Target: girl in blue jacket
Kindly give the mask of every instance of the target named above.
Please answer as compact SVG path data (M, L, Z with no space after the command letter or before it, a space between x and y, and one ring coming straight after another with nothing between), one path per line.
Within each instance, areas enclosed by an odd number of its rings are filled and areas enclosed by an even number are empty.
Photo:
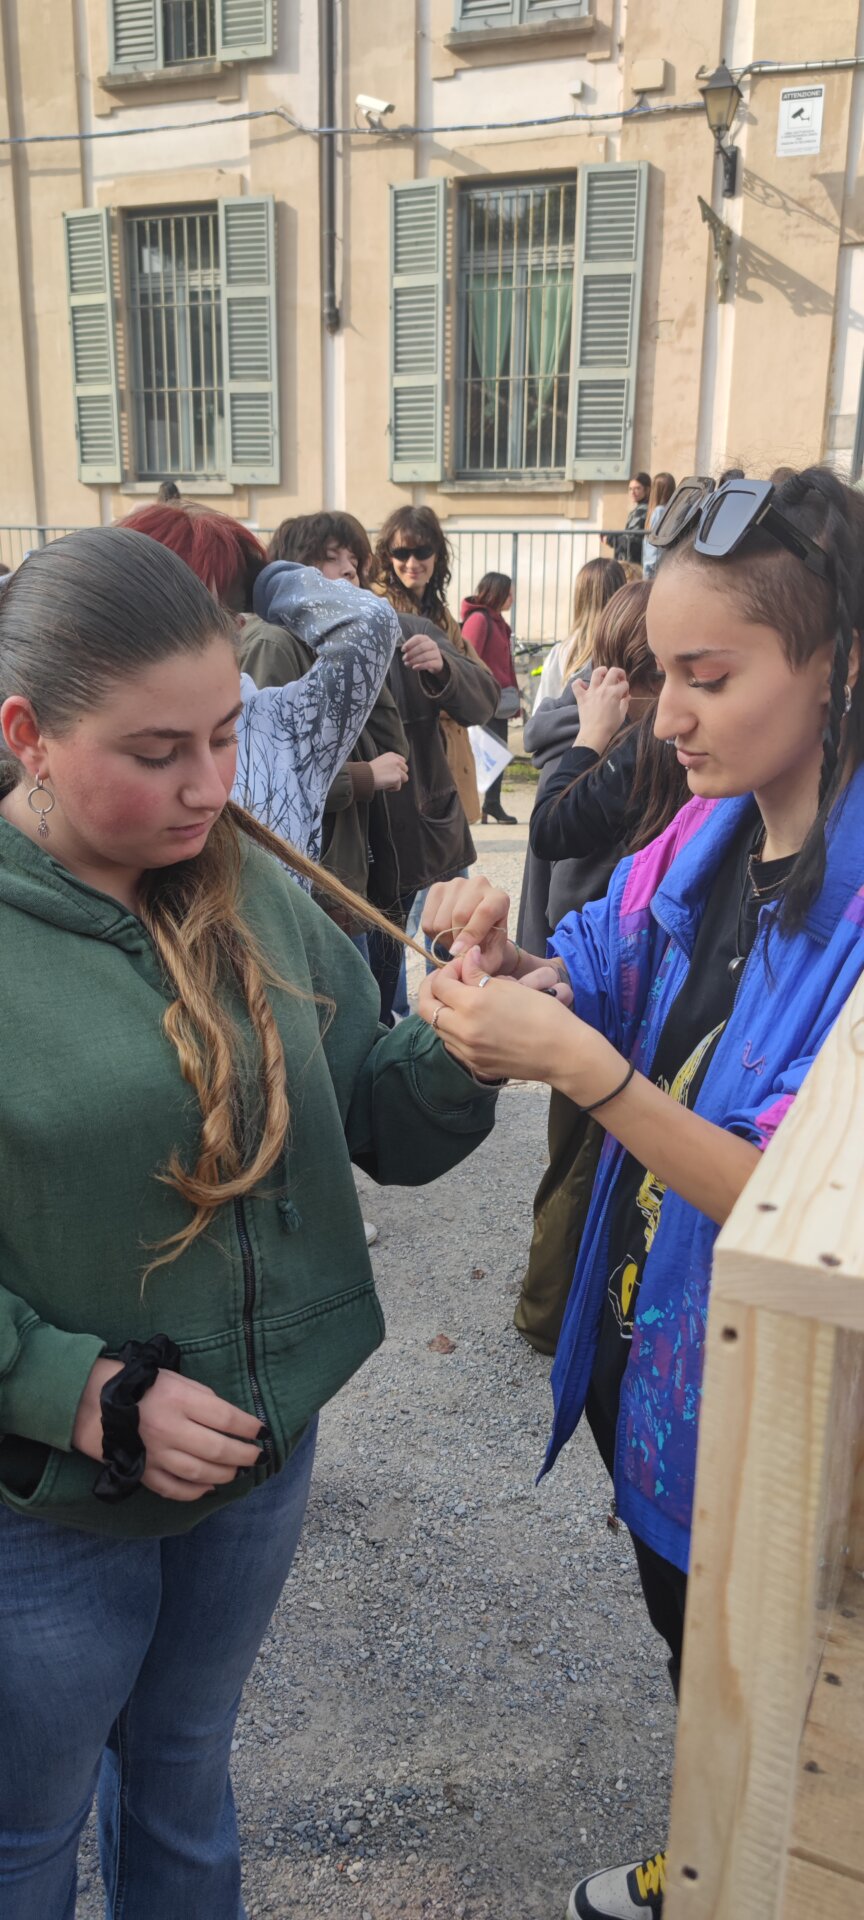
M616 867L605 898L562 920L543 960L521 952L507 937L508 898L479 878L430 891L424 922L428 934L447 932L455 963L427 980L419 1006L453 1052L476 1072L542 1079L603 1120L606 1138L552 1374L554 1417L544 1472L586 1414L631 1532L650 1618L667 1642L676 1686L681 1653L706 1321L714 1241L864 967L864 702L859 675L864 606L864 500L827 471L813 467L780 485L738 480L713 493L702 483L678 489L658 533L663 556L648 607L648 639L663 680L655 726L686 770L692 797L661 838ZM619 1920L662 1913L666 1858L662 1853L582 1879L570 1897L570 1920ZM516 979L556 990L514 998Z

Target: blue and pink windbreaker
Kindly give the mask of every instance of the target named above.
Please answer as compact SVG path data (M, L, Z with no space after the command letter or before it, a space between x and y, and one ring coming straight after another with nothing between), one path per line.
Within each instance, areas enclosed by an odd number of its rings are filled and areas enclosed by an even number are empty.
M769 1142L864 967L864 773L859 768L831 818L825 880L801 933L773 936L766 962L762 929L777 903L763 906L758 939L742 976L733 1012L718 1042L694 1106L703 1117L764 1147ZM685 977L708 892L730 843L756 808L752 797L720 801L690 800L662 836L616 868L606 897L564 917L548 947L565 961L577 1011L649 1076L660 1032ZM632 1345L622 1388L616 1444L615 1488L618 1511L631 1530L680 1569L687 1570L709 1286L716 1225L669 1189L639 1291ZM543 1472L548 1470L582 1418L606 1292L609 1229L624 1150L609 1134L604 1144L552 1373L554 1420Z

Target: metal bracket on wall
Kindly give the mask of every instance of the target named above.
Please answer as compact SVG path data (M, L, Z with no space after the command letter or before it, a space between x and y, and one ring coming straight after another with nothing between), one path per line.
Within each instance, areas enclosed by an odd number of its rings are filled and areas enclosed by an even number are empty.
M715 265L715 280L718 304L725 303L729 297L730 287L730 253L733 236L731 228L719 217L701 195L697 196L702 219L710 229Z

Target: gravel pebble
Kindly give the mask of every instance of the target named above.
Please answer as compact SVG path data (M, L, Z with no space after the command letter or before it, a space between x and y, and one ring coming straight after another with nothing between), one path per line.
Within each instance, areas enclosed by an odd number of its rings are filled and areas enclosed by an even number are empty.
M514 1084L502 1091L496 1133L465 1165L428 1189L383 1191L361 1178L363 1211L381 1230L372 1258L388 1325L388 1341L324 1412L307 1524L294 1569L245 1691L232 1750L248 1920L437 1920L559 1920L578 1874L664 1844L675 1717L662 1648L646 1620L627 1531L607 1529L609 1485L588 1434L580 1429L548 1478L535 1487L549 1423L548 1362L520 1341L511 1320L530 1240L532 1197L545 1161L546 1094L537 1086ZM517 784L504 797L521 827L475 829L479 870L518 896L532 792ZM91 1824L82 1852L78 1920L100 1920L103 1906ZM443 1361L427 1345L442 1328L457 1348ZM409 987L416 992L423 964L410 958Z

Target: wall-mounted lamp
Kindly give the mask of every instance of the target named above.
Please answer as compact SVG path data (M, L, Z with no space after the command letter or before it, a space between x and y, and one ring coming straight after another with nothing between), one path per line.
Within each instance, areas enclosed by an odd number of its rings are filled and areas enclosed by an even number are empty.
M730 130L742 98L741 90L726 65L721 63L715 71L699 88L705 107L708 123L714 137L715 149L723 163L723 197L731 197L736 193L738 149L733 145L724 146L723 138Z

